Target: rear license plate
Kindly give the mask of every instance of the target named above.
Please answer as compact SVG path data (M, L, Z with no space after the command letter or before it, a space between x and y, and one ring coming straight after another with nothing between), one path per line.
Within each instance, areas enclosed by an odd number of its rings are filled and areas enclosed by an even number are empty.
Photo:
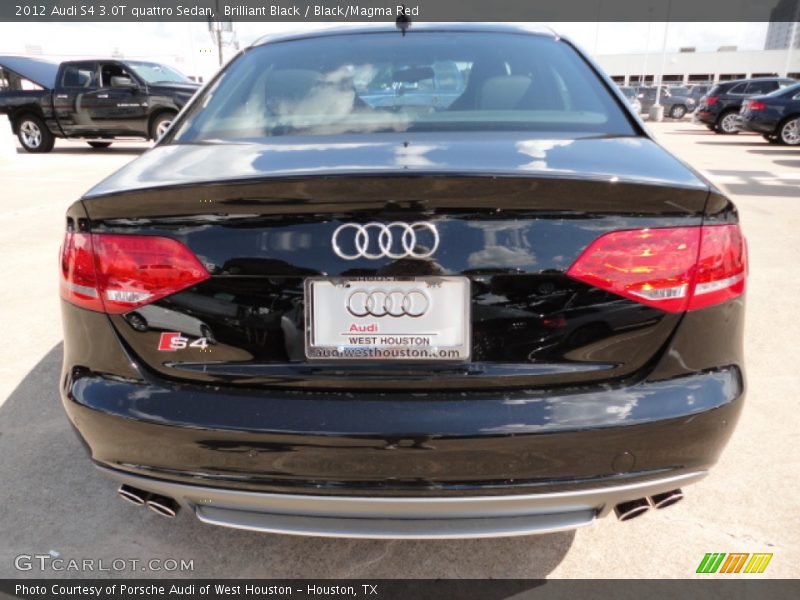
M470 282L465 277L417 277L413 278L326 279L310 278L305 281L306 331L306 355L308 359L380 360L465 361L470 357Z

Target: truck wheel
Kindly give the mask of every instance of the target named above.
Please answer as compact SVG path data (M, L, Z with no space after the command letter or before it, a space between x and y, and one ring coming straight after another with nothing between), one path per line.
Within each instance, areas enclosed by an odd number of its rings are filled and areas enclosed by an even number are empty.
M680 119L684 117L687 111L685 106L681 105L674 105L670 111L669 116L674 119Z
M87 142L90 147L97 149L104 149L109 147L113 144L110 142L103 142L89 141L91 142Z
M18 120L17 125L18 138L25 151L33 153L44 153L49 152L54 148L55 139L42 120L36 116L32 115L25 115Z
M175 113L162 113L155 118L151 124L150 131L150 138L155 141L159 140L170 126L175 117Z

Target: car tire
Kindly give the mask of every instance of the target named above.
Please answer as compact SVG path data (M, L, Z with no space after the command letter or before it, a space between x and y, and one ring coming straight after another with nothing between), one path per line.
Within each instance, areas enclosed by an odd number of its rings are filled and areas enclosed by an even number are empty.
M778 137L781 143L784 144L793 146L800 145L800 116L796 115L782 122L778 131Z
M104 149L110 147L112 144L112 142L101 142L89 141L91 142L87 142L89 146L95 149Z
M176 115L176 113L169 112L165 112L156 116L152 121L150 127L150 139L157 142L170 126Z
M739 132L735 125L738 112L733 110L731 110L723 113L716 122L715 132L726 135L731 135L738 134Z
M34 115L24 115L18 119L16 125L17 135L19 140L25 151L32 153L44 153L49 152L53 149L55 142L55 138L40 118Z
M674 119L681 119L686 115L687 111L686 107L683 105L674 105L670 110L669 116Z

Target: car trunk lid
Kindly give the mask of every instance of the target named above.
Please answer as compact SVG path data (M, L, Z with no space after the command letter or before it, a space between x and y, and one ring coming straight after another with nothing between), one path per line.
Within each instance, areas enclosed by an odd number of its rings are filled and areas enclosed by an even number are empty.
M399 389L419 390L557 386L635 378L660 355L681 317L589 286L565 275L568 268L594 239L612 230L701 225L708 188L690 171L647 138L554 140L484 137L483 141L437 142L426 137L379 141L352 148L349 141L327 146L305 143L175 146L158 147L90 192L83 201L94 233L164 236L184 243L207 269L211 277L194 286L124 314L109 317L132 356L156 374L173 379L249 387L299 387L363 390ZM319 361L305 358L307 318L305 281L310 277L356 280L375 278L459 277L468 280L472 353L468 361ZM333 235L343 224L428 223L438 230L439 246L429 258L343 258L334 251ZM164 351L162 337L176 332L190 341L207 338L207 345Z

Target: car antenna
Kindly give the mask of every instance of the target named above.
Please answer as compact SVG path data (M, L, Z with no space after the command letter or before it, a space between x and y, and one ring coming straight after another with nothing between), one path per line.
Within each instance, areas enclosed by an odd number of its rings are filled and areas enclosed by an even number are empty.
M403 36L405 36L408 29L411 25L411 21L410 17L406 13L406 8L404 4L402 6L402 12L397 16L395 24L397 28L401 30Z

